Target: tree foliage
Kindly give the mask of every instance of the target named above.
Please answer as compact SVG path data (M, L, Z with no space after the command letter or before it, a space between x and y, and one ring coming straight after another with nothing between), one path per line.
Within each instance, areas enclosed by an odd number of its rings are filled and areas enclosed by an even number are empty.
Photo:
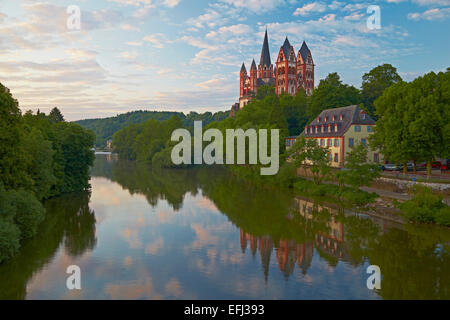
M368 147L360 143L355 146L352 149L345 157L345 170L343 170L336 172L335 176L339 183L340 187L343 187L345 185L351 185L354 189L358 189L362 186L366 186L370 185L373 180L379 176L379 170L376 164L368 163Z
M384 64L374 68L369 72L364 74L362 78L361 94L362 94L364 106L366 110L372 118L377 118L375 111L374 101L381 96L384 90L396 83L397 83L403 80L398 74L396 68L389 64Z
M45 210L39 201L65 193L84 190L89 188L89 167L93 164L94 155L91 150L95 138L93 132L85 130L77 124L65 122L63 116L57 108L53 109L49 116L39 112L35 116L30 110L22 116L17 102L6 88L0 84L0 263L15 254L19 248L21 240L34 236L37 231L38 226L44 218Z
M390 87L375 101L376 113L379 117L374 133L370 138L371 145L381 151L389 161L404 163L411 160L415 163L423 161L428 162L429 174L431 169L431 162L437 157L446 158L450 157L450 111L450 73L436 73L432 72L409 83L400 82Z
M360 91L356 88L343 83L337 73L330 73L326 78L321 80L318 86L311 97L311 99L307 114L309 120L314 119L321 111L332 108L335 108L358 104L362 103L362 97Z
M298 167L302 167L310 170L313 176L313 180L316 185L321 184L324 179L328 176L331 170L329 156L329 149L322 147L313 139L306 139L302 135L287 152L288 159Z
M108 139L113 139L113 135L121 129L134 125L138 127L149 120L153 119L159 121L166 121L175 116L181 119L184 127L192 127L195 120L196 121L202 121L205 126L211 122L218 121L228 118L229 112L220 111L215 113L207 112L203 113L191 112L186 115L181 112L149 111L134 111L112 117L100 119L87 119L74 122L85 128L94 131L96 138L95 145L100 148L105 147Z

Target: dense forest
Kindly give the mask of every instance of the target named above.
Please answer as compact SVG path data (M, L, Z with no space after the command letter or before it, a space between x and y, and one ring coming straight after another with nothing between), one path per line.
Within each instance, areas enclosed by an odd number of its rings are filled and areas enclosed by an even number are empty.
M203 121L204 125L208 124L214 121L219 121L228 117L229 116L229 112L220 111L215 113L207 112L203 113L191 112L186 115L181 112L157 111L144 111L140 110L118 115L114 117L99 119L91 119L81 120L74 122L85 128L94 131L96 137L95 146L99 148L105 148L107 140L112 139L114 133L123 128L133 125L140 124L152 119L154 120L161 121L169 120L171 117L176 116L181 119L184 126L188 127L192 126L194 121Z
M66 122L58 109L54 108L48 116L39 112L35 114L29 111L22 115L17 102L6 87L0 84L0 263L16 254L20 247L22 240L35 236L39 224L44 220L46 211L41 201L66 193L87 190L89 186L89 168L93 163L94 155L91 149L95 139L94 133L83 128L76 124Z

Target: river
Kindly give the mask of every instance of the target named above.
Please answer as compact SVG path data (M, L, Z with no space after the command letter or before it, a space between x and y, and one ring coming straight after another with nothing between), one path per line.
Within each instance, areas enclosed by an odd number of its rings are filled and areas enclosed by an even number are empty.
M363 213L351 213L338 205L292 195L291 191L258 186L230 175L227 170L207 168L200 169L158 170L127 161L120 161L107 154L98 154L92 169L91 192L66 195L46 202L47 216L36 237L25 242L17 256L0 266L0 299L450 299L450 232L448 228L396 223L373 218ZM82 290L67 290L67 268L72 265L80 266ZM381 273L381 289L369 289L367 267L371 265L379 266Z

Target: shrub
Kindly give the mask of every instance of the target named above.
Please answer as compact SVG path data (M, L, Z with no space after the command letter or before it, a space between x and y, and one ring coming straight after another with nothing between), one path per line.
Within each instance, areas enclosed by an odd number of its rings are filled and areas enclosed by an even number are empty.
M35 235L37 232L38 225L44 220L45 214L45 210L41 203L31 194L25 191L13 191L10 192L13 199L13 202L16 208L16 213L14 219L14 221L19 228L21 232L21 239L29 238Z
M4 261L10 258L17 253L20 247L20 231L18 227L12 222L5 219L0 218L0 265Z
M432 190L433 189L417 185L413 187L411 191L414 195L412 199L396 205L403 211L406 218L411 221L425 223L437 223L450 226L450 207L443 203L442 196L433 194Z

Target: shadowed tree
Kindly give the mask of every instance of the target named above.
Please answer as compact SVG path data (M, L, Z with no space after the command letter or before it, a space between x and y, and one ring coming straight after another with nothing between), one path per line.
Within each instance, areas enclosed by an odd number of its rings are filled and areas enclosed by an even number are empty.
M361 94L362 94L364 106L369 115L375 119L377 119L375 112L374 102L377 98L381 96L385 89L398 82L402 81L402 78L398 74L396 68L389 64L384 64L374 68L369 72L364 74L362 78Z

